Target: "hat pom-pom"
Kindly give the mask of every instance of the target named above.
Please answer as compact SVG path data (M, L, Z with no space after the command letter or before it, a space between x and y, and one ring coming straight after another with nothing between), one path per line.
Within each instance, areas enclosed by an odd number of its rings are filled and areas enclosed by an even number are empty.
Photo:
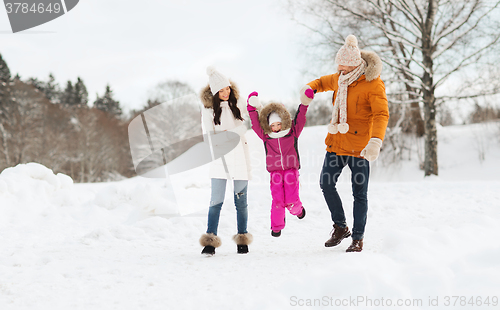
M356 37L353 35L349 35L346 37L345 44L348 46L357 47L358 43Z
M330 123L328 126L328 132L331 134L337 134L338 130L338 124L334 124Z
M213 72L214 74L216 70L215 67L212 66L208 66L206 70L207 75L209 75L209 76L213 74Z
M347 133L349 129L349 125L347 123L343 123L338 125L338 131L342 134L343 134Z

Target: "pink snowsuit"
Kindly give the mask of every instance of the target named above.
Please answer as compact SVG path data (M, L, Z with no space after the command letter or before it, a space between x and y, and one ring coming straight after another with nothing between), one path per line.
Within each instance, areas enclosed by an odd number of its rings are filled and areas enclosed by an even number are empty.
M299 177L300 161L298 151L298 138L305 125L306 119L307 106L300 104L294 120L291 123L290 130L285 136L277 138L273 138L267 133L262 128L257 110L251 105L247 106L252 124L252 128L255 132L264 142L266 153L266 168L271 173L270 182L271 193L273 198L271 212L271 229L276 232L282 230L285 226L285 207L293 215L298 215L302 213L303 208L299 196ZM260 120L267 119L268 115L262 115ZM287 130L286 124L281 131ZM282 125L288 122L282 121ZM267 109L265 107L260 113Z

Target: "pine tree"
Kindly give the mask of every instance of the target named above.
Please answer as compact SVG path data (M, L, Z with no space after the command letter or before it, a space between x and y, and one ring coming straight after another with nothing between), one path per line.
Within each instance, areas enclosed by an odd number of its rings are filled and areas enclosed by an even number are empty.
M6 63L3 59L1 53L0 55L0 81L4 82L12 80L11 79L11 75L10 70Z
M109 83L106 87L106 89L105 93L102 98L97 95L97 98L94 102L94 107L101 110L109 113L115 116L119 116L122 114L122 110L120 106L119 107L119 102L113 99L113 93L109 85Z
M11 82L11 75L10 70L6 63L3 59L0 53L0 118L6 118L8 115L9 105L11 102L11 88L10 90Z
M35 87L41 92L53 103L59 103L61 98L61 93L59 85L55 81L55 77L50 73L48 81L42 81L37 78L30 77L26 82L26 83ZM75 93L76 89L76 83L74 88L72 86L68 88L68 96L65 98L70 100L77 97ZM70 93L73 92L73 94ZM85 91L86 93L86 88Z
M75 104L79 105L86 106L88 102L88 93L85 85L83 81L79 76L78 78L74 88L74 92Z
M38 90L43 91L44 85L43 81L38 80L38 78L36 78L30 77L26 82L27 84L32 85L38 89Z
M67 84L66 88L62 94L62 96L61 100L63 104L68 105L75 105L76 100L75 99L75 93L73 85L71 81L68 81Z
M55 78L52 73L50 73L48 82L44 83L44 88L43 90L47 98L53 103L59 103L61 100L61 93L59 85L55 82Z

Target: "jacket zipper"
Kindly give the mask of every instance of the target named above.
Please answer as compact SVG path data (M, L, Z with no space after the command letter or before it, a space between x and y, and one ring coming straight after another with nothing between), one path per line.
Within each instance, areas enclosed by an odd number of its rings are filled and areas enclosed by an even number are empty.
M283 156L280 143L280 138L278 138L278 143L279 147L280 155L281 160L280 160L282 168L282 170L285 170L283 164Z

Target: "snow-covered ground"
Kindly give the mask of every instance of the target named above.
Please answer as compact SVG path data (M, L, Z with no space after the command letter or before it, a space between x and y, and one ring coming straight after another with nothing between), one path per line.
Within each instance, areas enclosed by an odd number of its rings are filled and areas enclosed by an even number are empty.
M371 308L418 309L498 309L500 293L500 244L496 238L500 235L500 145L498 124L439 128L440 177L424 178L415 159L385 167L380 163L373 165L369 194L369 210L364 249L362 253L345 253L350 239L333 248L323 247L333 226L318 183L318 178L324 154L325 126L306 128L299 140L302 164L301 175L301 197L308 214L302 221L287 214L287 225L280 238L271 238L269 216L270 194L262 144L251 130L247 134L252 154L254 179L249 186L249 231L255 236L248 255L238 255L231 237L236 231L236 218L231 196L228 189L219 228L222 245L213 257L202 256L198 239L206 228L206 215L210 192L207 166L170 177L179 207L173 206L166 180L135 178L118 182L98 184L74 184L70 178L33 163L6 169L0 175L0 310L65 309L318 309L322 308L363 309ZM340 179L339 189L351 227L352 201L349 172L347 167Z

